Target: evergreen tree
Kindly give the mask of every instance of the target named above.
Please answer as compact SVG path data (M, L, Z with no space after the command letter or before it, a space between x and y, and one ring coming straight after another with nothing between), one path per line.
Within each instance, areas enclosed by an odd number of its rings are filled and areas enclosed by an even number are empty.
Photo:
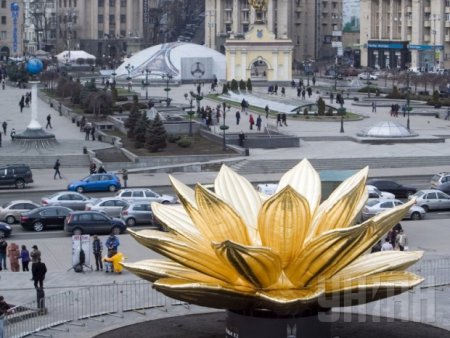
M238 82L234 79L232 79L230 89L232 90L230 91L237 92L238 90Z
M246 83L242 78L239 82L239 87L240 91L245 91L246 89Z
M149 128L150 122L146 114L144 113L145 114L141 114L141 116L137 122L133 130L134 134L135 143L134 143L136 148L143 148L145 144L146 138L147 129Z
M167 134L163 124L158 113L154 120L150 124L147 130L146 139L146 148L152 152L156 152L166 147L167 145L166 140L167 138Z
M226 83L223 84L222 94L228 94L229 88L228 89L228 84Z
M247 91L250 92L252 91L252 82L250 78L248 78L247 83Z
M138 121L140 120L141 116L141 114L139 110L136 106L132 106L128 118L125 122L124 124L127 129L128 129L127 134L128 138L134 138L134 130Z
M326 106L324 100L320 97L317 102L318 110L318 115L321 116L325 114L325 112Z

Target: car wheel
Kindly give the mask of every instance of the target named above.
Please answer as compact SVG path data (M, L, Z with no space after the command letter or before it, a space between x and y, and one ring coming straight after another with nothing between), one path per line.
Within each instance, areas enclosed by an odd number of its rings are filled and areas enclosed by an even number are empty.
M114 185L110 185L108 189L110 192L115 192L117 189L118 188Z
M15 223L16 221L15 217L11 215L10 215L6 217L6 220L5 218L6 223L11 224Z
M20 179L17 179L15 182L15 184L16 188L20 189L24 189L25 188L25 184L24 180Z
M170 202L166 200L161 202L163 203L161 204L169 204Z
M120 228L116 226L117 227L113 227L112 232L114 235L119 235L121 232Z
M133 218L128 218L126 221L127 226L132 227L136 225L136 220Z
M413 212L411 215L411 219L414 220L420 220L422 218L420 213L418 212Z
M82 229L78 228L75 228L73 231L73 235L82 235L83 232Z
M35 222L33 225L33 230L37 232L41 232L44 228L44 226L42 222Z
M427 205L422 205L421 207L426 211L424 212L429 212L429 207Z
M79 193L83 193L84 192L84 188L81 186L80 186L76 188L76 191Z

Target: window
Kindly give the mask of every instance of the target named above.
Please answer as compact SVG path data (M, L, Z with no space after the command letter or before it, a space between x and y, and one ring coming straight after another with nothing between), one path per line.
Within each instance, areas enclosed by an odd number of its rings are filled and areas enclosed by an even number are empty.
M104 22L104 15L100 14L99 16L98 14L98 22L99 24L103 24Z
M5 31L1 31L0 34L0 39L3 40L7 39L7 32ZM5 172L6 174L6 171Z
M54 208L49 208L51 209L47 209L41 212L40 215L46 217L52 217L57 216L57 210Z
M32 210L36 208L36 206L32 204L28 203L24 203L24 209L28 210Z
M145 205L141 204L137 205L135 205L133 209L135 210L133 211L145 211Z
M61 195L58 199L59 200L71 200L71 195L69 194L63 194L65 195Z
M127 191L121 194L122 199L123 198L130 197L132 196L132 192L131 191Z
M120 200L116 200L115 203L116 206L120 206L123 207L129 205L124 201Z
M145 195L147 196L145 197L158 197L154 192L150 191L146 191Z
M393 206L393 204L390 200L389 202L385 202L380 204L380 208L392 208Z
M121 0L120 3L120 7L126 7L126 0Z
M98 7L104 7L104 0L98 0Z
M79 216L79 221L90 221L92 220L91 215L92 214L82 214L80 215Z
M68 215L71 211L67 209L63 208L65 209L57 209L57 212L58 216L68 216Z
M103 206L112 206L116 205L113 203L116 202L112 200L108 200L104 202L100 205Z
M126 15L122 15L124 14L120 15L120 23L126 23Z
M1 3L1 8L6 8L6 0L2 0Z
M2 25L6 25L7 23L7 21L6 16L2 16L1 19L1 23Z
M134 191L133 193L133 197L144 197L144 192L142 191Z
M74 194L72 194L71 197L72 200L81 201L85 200L82 196Z
M109 18L110 24L113 24L111 23L115 24L115 16L116 15L112 14L108 16L110 17Z
M15 205L14 205L9 209L13 210L16 210L23 209L23 203L19 203Z
M100 221L104 222L108 219L106 217L100 214L92 214L92 217L94 221Z
M111 7L115 7L115 0L109 0L109 6Z

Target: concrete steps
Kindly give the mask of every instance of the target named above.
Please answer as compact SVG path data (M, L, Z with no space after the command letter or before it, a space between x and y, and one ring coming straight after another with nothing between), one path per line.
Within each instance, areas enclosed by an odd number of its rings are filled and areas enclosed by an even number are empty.
M316 170L356 170L368 166L373 169L376 168L399 168L418 167L441 166L448 166L450 171L450 159L446 156L431 156L427 157L398 157L394 158L390 157L366 158L350 158L328 159L309 159ZM276 159L272 160L246 160L230 166L241 175L256 174L283 173L290 169L299 163L300 159Z
M19 156L10 155L0 156L0 167L5 166L9 164L25 164L29 165L33 169L52 169L56 161L59 157L61 164L61 170L65 167L83 167L88 168L90 163L89 156L84 154L79 155L71 154L67 155L17 155Z

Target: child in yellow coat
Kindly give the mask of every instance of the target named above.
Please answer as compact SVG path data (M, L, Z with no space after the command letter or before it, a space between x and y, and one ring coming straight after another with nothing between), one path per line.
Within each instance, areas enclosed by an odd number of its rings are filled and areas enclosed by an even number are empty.
M118 252L116 253L110 257L106 257L102 260L111 264L112 264L112 268L113 268L111 272L114 272L119 274L121 273L123 268L120 262L122 262L124 258L123 254L120 252Z

